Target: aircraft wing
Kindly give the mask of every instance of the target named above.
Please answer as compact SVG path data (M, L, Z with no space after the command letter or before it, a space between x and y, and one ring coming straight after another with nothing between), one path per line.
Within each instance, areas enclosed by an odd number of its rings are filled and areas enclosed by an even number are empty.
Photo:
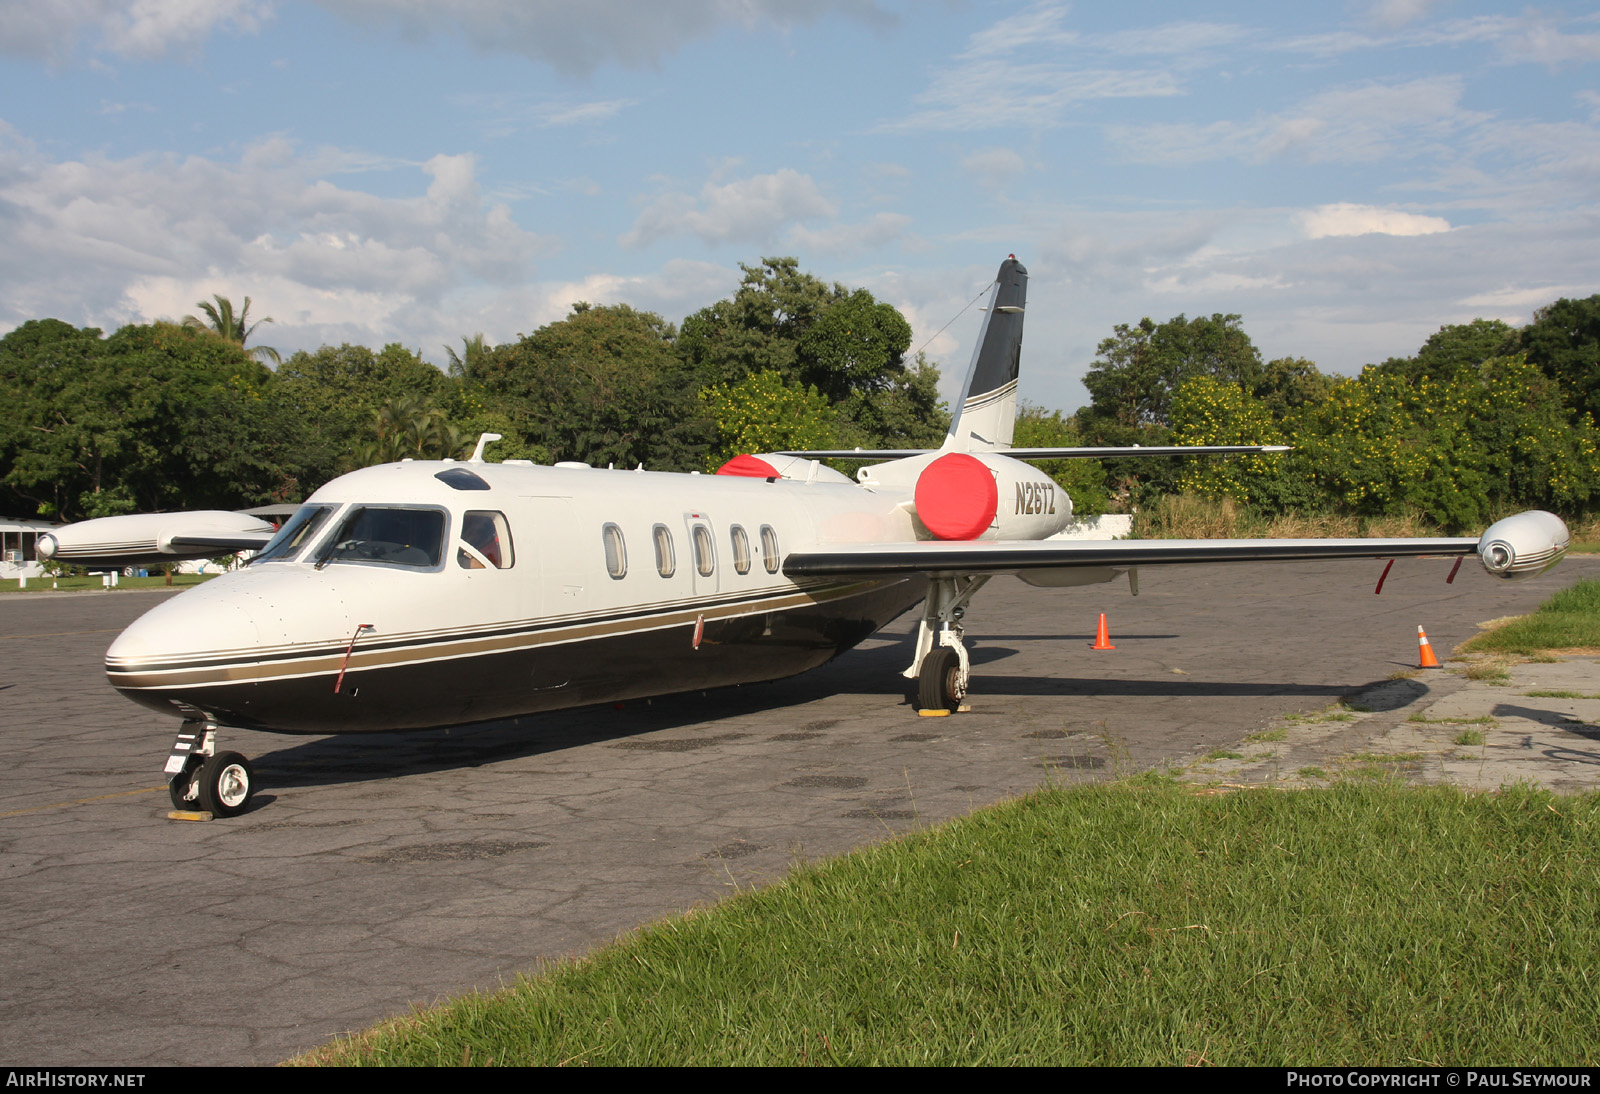
M1000 448L977 450L970 454L1005 456L1018 459L1106 458L1136 456L1167 456L1277 453L1289 451L1291 446L1275 445L1218 445L1211 446L1050 447L1042 448ZM813 459L901 459L941 451L937 449L857 449L782 451L776 454Z
M1102 570L1176 564L1477 555L1491 574L1508 578L1534 577L1561 559L1571 542L1564 523L1552 514L1534 511L1507 518L1490 527L1481 538L1053 541L926 541L890 544L857 544L808 549L787 556L782 568L789 577L1015 574L1037 584L1074 584L1069 571L1098 568Z

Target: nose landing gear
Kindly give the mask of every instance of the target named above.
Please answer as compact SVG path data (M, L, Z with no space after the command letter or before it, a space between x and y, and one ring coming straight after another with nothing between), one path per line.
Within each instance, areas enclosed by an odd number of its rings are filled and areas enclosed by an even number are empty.
M218 727L208 722L191 720L183 723L165 768L169 778L169 797L175 809L188 811L197 810L211 813L215 817L231 817L244 813L254 789L253 770L247 758L236 752L215 752L215 737Z

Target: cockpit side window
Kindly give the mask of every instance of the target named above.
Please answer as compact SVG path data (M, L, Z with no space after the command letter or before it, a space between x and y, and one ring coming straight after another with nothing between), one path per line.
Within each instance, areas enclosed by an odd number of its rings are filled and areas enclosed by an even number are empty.
M313 540L337 505L326 504L322 505L305 505L299 508L255 557L250 560L252 564L273 561L287 561L292 559L309 543Z
M514 562L513 544L508 523L503 513L496 511L469 511L463 516L456 562L463 569L510 569Z
M354 508L346 515L329 541L319 553L318 567L334 562L374 563L423 569L439 567L443 555L446 518L444 511L435 509L366 506Z

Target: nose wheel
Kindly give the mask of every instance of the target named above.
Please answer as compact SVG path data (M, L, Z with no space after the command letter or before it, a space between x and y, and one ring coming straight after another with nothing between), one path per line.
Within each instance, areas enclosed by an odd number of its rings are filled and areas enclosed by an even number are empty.
M175 809L208 812L215 817L233 817L245 812L254 789L254 774L248 758L236 752L214 752L215 726L185 722L166 767L169 776L169 797Z

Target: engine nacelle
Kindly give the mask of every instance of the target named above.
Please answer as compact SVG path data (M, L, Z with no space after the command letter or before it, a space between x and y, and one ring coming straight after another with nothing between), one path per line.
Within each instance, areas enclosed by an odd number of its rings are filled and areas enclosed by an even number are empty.
M916 479L914 498L917 517L936 539L964 541L983 539L1043 539L1061 530L1071 520L1072 504L1065 491L1046 474L1028 464L996 454L945 453L926 465Z
M1490 526L1479 539L1478 552L1482 564L1490 574L1508 580L1520 580L1537 576L1559 562L1570 546L1570 534L1564 522L1554 514L1543 511L1529 511L1503 519Z

